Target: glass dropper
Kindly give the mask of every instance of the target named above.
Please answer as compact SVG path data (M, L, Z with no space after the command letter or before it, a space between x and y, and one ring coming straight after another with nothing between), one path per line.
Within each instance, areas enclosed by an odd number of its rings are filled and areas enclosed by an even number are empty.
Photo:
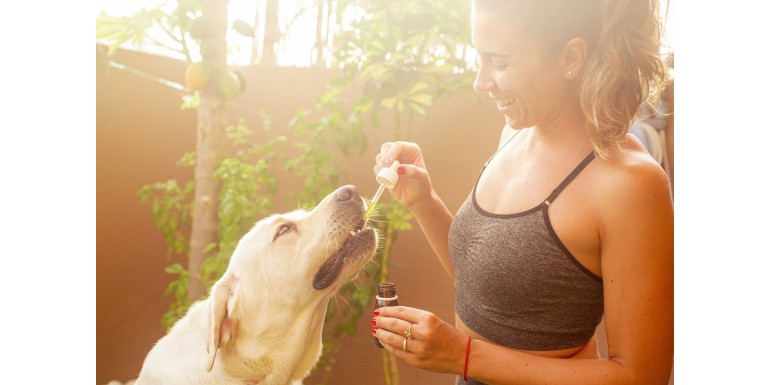
M365 219L369 217L385 189L385 188L392 189L396 184L398 180L398 174L394 170L401 164L397 161L394 161L392 165L381 169L376 177L377 181L380 185L377 191L370 202L368 207L364 215Z

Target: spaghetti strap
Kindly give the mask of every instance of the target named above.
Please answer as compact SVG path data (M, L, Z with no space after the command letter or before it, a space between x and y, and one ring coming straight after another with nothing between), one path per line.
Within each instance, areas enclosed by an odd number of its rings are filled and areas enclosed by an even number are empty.
M576 178L579 173L595 158L595 154L592 150L588 155L553 191L547 198L544 202L546 206L550 204L569 183Z
M522 130L520 129L515 132L514 135L505 142L487 161L483 166L482 169L487 167L487 166L496 155L514 139Z

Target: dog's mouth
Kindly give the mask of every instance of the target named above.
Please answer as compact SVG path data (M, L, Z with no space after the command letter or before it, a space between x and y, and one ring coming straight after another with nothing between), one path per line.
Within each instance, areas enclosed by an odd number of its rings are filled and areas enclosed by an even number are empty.
M322 290L328 288L337 278L340 274L346 262L350 263L372 253L376 242L376 235L374 229L365 226L366 221L362 219L354 229L350 231L350 235L339 250L325 261L314 276L313 283L314 290Z

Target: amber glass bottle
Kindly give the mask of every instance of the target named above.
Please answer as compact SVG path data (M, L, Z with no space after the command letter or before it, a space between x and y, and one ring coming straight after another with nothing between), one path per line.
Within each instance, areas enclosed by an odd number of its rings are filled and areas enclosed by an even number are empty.
M399 305L398 300L398 296L396 292L396 288L395 283L389 282L383 282L378 284L378 290L376 298L375 309L382 307L389 306L395 306ZM374 340L375 344L378 348L384 348L376 337Z

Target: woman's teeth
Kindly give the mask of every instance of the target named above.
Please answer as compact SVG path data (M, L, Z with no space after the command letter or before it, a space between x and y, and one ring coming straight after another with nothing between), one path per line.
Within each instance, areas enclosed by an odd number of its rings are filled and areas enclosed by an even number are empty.
M504 108L509 106L513 104L514 103L514 99L512 98L508 98L506 99L495 99L495 103L497 104L498 108Z

